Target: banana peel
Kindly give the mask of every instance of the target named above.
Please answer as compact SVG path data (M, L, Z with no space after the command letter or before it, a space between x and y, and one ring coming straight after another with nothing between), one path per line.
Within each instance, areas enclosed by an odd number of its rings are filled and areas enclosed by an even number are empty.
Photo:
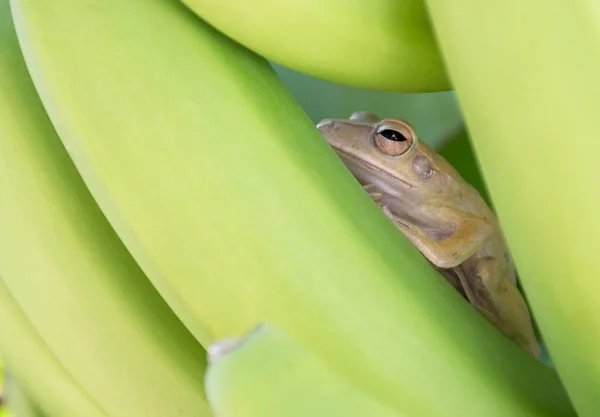
M512 0L494 3L471 0L427 0L432 18L467 123L478 160L519 271L520 279L554 363L580 416L597 416L600 411L600 359L597 353L600 348L599 322L600 266L597 237L600 231L597 164L600 153L597 116L600 105L600 54L599 43L600 3L585 0L527 1Z
M102 410L74 380L48 348L22 312L18 305L8 292L2 281L0 281L0 314L2 318L2 326L0 326L0 351L5 365L10 366L11 376L19 378L21 384L26 386L30 397L52 415L68 417L78 417L82 416L97 417L105 417L106 413ZM9 390L3 390L3 394L11 395Z
M209 364L205 379L206 390L210 405L215 415L221 417L246 417L279 416L295 417L312 416L345 417L397 417L408 416L399 414L375 401L338 376L313 354L300 346L284 333L270 326L264 324L238 340L217 342L209 350Z
M183 326L141 271L102 214L85 186L56 133L37 95L20 52L12 23L8 2L3 0L0 4L0 146L0 292L3 298L0 309L5 309L1 329L2 356L23 383L39 403L73 401L72 408L55 415L70 416L166 416L177 410L179 416L211 415L203 394L204 350ZM80 389L69 395L56 392L53 381L60 373ZM20 325L11 321L18 308ZM38 360L46 363L45 367L32 368ZM31 330L21 335L23 325ZM57 372L49 372L50 367L59 368ZM13 299L11 307L5 299Z
M186 5L203 19L228 36L269 59L292 69L343 85L377 90L403 92L424 92L449 90L450 86L423 2L419 0L356 0L350 3L342 0L308 0L293 2L284 2L276 0L255 0L251 2L243 0L182 0Z
M14 377L11 377L8 383L7 390L7 402L0 412L0 416L13 417L45 417L47 416L25 391L22 385L16 381Z

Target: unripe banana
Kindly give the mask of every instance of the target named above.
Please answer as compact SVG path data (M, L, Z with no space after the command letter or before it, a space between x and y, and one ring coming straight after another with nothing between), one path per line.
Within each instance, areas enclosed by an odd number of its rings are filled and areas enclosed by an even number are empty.
M598 166L600 151L598 112L600 108L600 2L585 0L508 0L500 2L483 2L476 0L427 0L461 104L477 157L520 274L521 281L559 374L581 417L600 416L600 262L598 236L600 236Z
M282 65L329 81L357 87L380 90L410 92L446 90L450 88L422 0L357 0L350 2L339 0L307 0L291 2L276 0L181 0L209 23L240 43Z
M0 411L0 416L15 417L45 417L46 415L31 398L24 390L22 385L13 378L9 380L7 388L7 397L6 410L4 415Z
M8 292L3 282L0 279L0 314L2 321L0 328L0 351L4 362L11 368L11 374L18 378L27 388L28 392L32 399L52 415L67 417L103 417L107 416L79 385L75 382L62 365L52 353L24 315L18 305Z
M2 363L1 357L0 360L0 416L4 409L3 407L5 396L6 373L6 369Z
M263 325L236 342L227 341L213 345L209 352L211 356L205 379L205 383L208 400L215 416L222 417L252 417L275 416L297 417L316 416L339 417L398 417L402 416L372 399L333 372L325 363L277 329Z
M73 409L57 415L68 416L161 416L207 416L209 412L203 393L204 351L174 315L138 267L103 216L81 179L50 122L35 91L21 55L11 21L8 1L2 0L0 4L0 155L0 279L1 309L13 309L6 314L9 318L21 311L20 321L29 325L28 333L15 323L7 324L4 313L0 331L3 357L33 395L34 388L40 392L36 399L54 394L65 402L70 395L56 392L53 379L68 378L81 390L73 390L72 397L84 396L79 400L74 399ZM37 372L30 367L39 360L49 362ZM44 350L51 358L35 357L38 350ZM56 378L48 367L60 368ZM84 404L93 410L82 411ZM8 307L7 298L15 301Z
M570 405L554 373L534 361L479 317L404 239L352 177L264 60L207 26L176 1L157 0L100 1L94 0L13 0L13 13L30 72L52 121L91 193L139 265L194 335L206 346L219 339L240 336L260 322L270 322L310 349L340 375L389 408L420 416L569 416Z

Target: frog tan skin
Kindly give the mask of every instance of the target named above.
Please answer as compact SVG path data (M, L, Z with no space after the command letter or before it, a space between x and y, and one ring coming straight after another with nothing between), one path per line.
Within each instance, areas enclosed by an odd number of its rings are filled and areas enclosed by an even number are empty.
M466 182L449 163L417 138L413 129L407 122L397 119L380 120L377 116L364 112L356 112L347 120L324 119L317 126L330 145L337 153L352 173L393 222L444 277L478 310L497 328L536 358L540 357L540 346L535 336L528 308L516 285L514 268L495 216L476 190Z

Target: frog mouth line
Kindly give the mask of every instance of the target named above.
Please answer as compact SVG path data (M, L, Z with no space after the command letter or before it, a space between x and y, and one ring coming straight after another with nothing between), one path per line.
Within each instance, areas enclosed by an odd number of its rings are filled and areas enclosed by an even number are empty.
M334 145L330 144L331 147L335 149L336 152L342 155L346 158L351 160L359 164L363 164L367 166L370 171L380 173L388 177L403 184L410 189L414 189L419 188L412 184L398 177L393 175L386 171L373 165L367 161L356 156Z

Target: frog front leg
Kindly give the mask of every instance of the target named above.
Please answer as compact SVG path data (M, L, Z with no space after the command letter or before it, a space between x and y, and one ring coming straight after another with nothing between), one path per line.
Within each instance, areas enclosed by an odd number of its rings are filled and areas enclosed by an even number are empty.
M429 261L437 267L445 269L455 268L481 249L485 242L494 232L494 226L487 219L463 213L458 216L452 210L441 214L437 212L437 216L444 217L448 223L455 225L453 233L444 239L438 239L425 233L421 227L413 226L392 213L388 207L380 203L381 209Z

